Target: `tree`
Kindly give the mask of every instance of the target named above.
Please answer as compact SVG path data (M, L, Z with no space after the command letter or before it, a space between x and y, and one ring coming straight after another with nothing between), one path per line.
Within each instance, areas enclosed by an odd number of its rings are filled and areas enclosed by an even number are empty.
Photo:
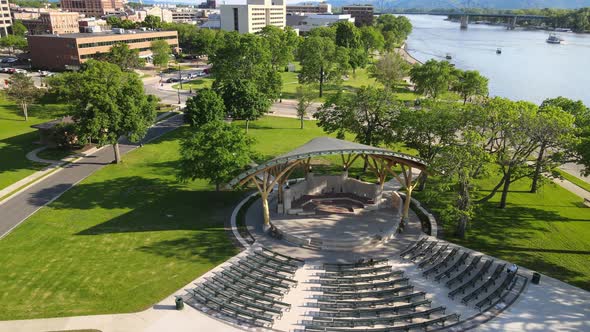
M210 61L215 79L213 86L215 90L219 92L224 90L224 85L235 85L229 89L241 84L234 81L250 80L256 87L257 91L263 94L268 100L278 100L282 85L281 75L273 69L271 61L271 54L268 43L261 36L250 34L245 34L241 35L236 32L230 32L223 35L224 39L220 48L210 57ZM227 99L224 99L228 108Z
M34 83L31 77L21 73L16 73L10 78L8 86L5 90L5 92L10 99L13 100L19 104L25 118L25 121L28 121L28 106L34 103L43 95L43 91L35 87Z
M441 94L449 90L449 86L451 82L453 71L453 69L449 62L445 61L439 62L435 60L430 60L425 63L426 64L413 66L410 71L410 77L415 86L416 93L417 92L436 99Z
M394 128L393 133L397 135L390 141L402 143L418 152L418 156L424 160L429 164L433 163L442 150L453 144L457 141L457 133L462 127L463 120L465 115L455 103L448 103L428 100L423 102L420 108L413 109L403 108L399 116L391 125ZM427 172L423 172L420 178L420 185L419 190L424 190L427 179Z
M313 96L311 91L307 85L301 85L297 87L296 93L297 105L296 111L297 109L297 115L300 120L300 129L304 129L304 118L306 115L309 108L313 103Z
M208 88L206 88L199 91L197 95L188 99L186 103L186 107L184 111L184 116L185 120L191 127L199 128L208 123L215 121L219 121L223 120L225 113L225 107L223 99L214 91Z
M27 39L21 36L13 35L7 35L1 38L0 39L0 47L8 49L10 55L14 54L16 50L18 50L22 51L26 50L28 46Z
M229 181L250 163L254 139L246 135L238 128L230 124L220 121L213 121L204 125L197 131L192 132L182 140L180 153L181 153L180 165L178 177L183 181L194 180L199 178L206 179L216 186L218 192L221 184Z
M132 70L144 66L145 60L139 57L139 49L130 49L128 45L123 43L118 43L120 44L113 45L109 51L110 52L104 55L105 61L118 65L122 70Z
M350 67L353 69L353 73L355 73L357 68L364 68L368 62L369 60L368 55L364 49L365 48L354 48L348 50Z
M108 16L106 19L108 25L109 25L113 28L134 29L138 27L138 24L130 20L126 19L121 19L120 17L114 16Z
M432 164L433 168L438 172L442 174L441 179L444 183L442 189L454 188L456 195L455 203L448 206L441 214L444 220L457 222L455 233L456 236L463 239L468 225L473 218L475 211L471 193L473 186L473 181L477 175L482 175L481 166L489 163L490 156L483 148L484 137L473 131L467 130L462 133L462 141L455 144L449 145L443 148Z
M212 58L218 49L222 47L224 38L222 30L204 29L197 29L194 35L192 35L189 42L190 44L190 50L196 55L202 56L204 55Z
M383 36L380 31L376 28L372 26L364 26L360 28L360 38L364 48L367 53L371 53L373 51L380 51L384 48L385 40Z
M87 141L91 139L101 145L109 144L113 146L116 164L121 160L118 143L120 138L124 136L131 141L138 141L143 138L155 118L155 110L156 102L155 98L145 95L142 82L136 73L122 71L118 65L94 60L90 60L83 65L79 72L65 73L48 80L51 87L60 93L61 97L69 104L77 129L82 141Z
M255 83L249 80L233 80L222 86L219 91L224 101L226 112L234 118L241 119L246 121L246 133L248 133L250 121L255 120L267 113L270 107L270 102L266 95L258 90Z
M319 84L319 96L323 97L323 87L326 82L340 82L343 76L347 71L349 67L349 60L348 53L345 48L335 46L334 41L326 37L313 36L305 39L300 48L300 52L299 56L302 67L299 79L299 83Z
M162 25L161 18L157 16L151 15L147 15L144 20L141 24L143 26L150 29L158 29L162 27Z
M453 88L453 90L460 94L465 104L470 97L475 96L486 96L488 93L488 85L489 79L483 76L477 71L469 71L458 71L457 79L456 83Z
M362 86L354 95L346 96L340 96L325 103L322 106L313 116L318 119L318 126L328 133L347 131L353 133L357 142L372 146L377 146L385 140L391 133L392 128L391 125L398 116L403 106L400 102L396 101L392 93L386 90Z
M151 43L152 56L153 60L153 64L162 68L168 65L169 61L170 61L171 49L170 45L166 41L162 40L156 40Z
M373 65L369 67L369 71L370 77L374 78L376 81L381 83L387 89L394 91L397 83L403 80L406 75L409 68L408 64L399 54L392 52L387 52L382 55Z
M565 160L567 150L575 147L576 143L576 131L574 116L555 106L546 106L539 109L536 119L536 130L532 132L534 138L539 144L538 152L532 177L532 182L530 192L533 193L537 192L539 179L543 171L562 164Z
M24 37L27 31L27 29L25 25L23 24L21 20L15 20L12 25L12 31L13 35Z
M179 47L182 48L183 53L194 54L195 50L192 42L194 38L197 33L197 28L194 24L170 22L172 23L163 23L162 26L163 29L169 31L177 31L179 43Z
M348 21L339 21L332 26L336 29L335 41L336 45L350 49L359 48L362 46L360 32L358 28L352 23Z
M404 16L395 16L391 14L385 14L379 16L376 22L376 27L380 30L384 37L385 43L385 50L391 51L405 40L406 40L409 35L412 31L412 25L410 21Z
M291 27L287 27L284 29L271 25L266 25L258 34L268 43L268 47L270 51L270 62L274 70L277 71L281 70L289 64L294 59L295 53L300 42L300 38L297 34Z

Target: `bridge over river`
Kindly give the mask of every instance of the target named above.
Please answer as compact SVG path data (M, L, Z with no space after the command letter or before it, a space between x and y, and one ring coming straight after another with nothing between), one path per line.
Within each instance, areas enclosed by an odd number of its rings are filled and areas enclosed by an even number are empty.
M507 27L512 30L516 27L518 20L540 20L547 19L549 16L535 15L529 15L507 14L480 14L472 13L450 12L433 12L427 13L409 12L399 13L402 14L422 14L440 16L459 17L461 25L460 26L461 29L467 29L469 23L470 17L479 17L486 18L484 17L495 18L507 18Z

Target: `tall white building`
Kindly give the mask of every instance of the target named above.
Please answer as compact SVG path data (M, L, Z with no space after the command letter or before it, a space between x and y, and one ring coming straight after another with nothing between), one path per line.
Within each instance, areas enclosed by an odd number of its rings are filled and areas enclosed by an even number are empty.
M0 36L3 37L9 34L12 24L11 14L10 11L9 4L8 0L0 0Z
M266 26L271 25L284 28L286 24L286 5L285 0L248 0L247 4L243 5L220 5L221 29L227 31L237 31L240 33L256 33Z

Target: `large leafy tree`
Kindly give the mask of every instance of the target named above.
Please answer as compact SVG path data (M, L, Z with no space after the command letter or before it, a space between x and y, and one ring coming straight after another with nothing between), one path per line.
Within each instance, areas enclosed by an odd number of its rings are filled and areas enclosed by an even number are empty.
M308 86L304 85L297 86L296 93L297 105L296 107L297 115L300 120L300 129L304 129L304 118L306 115L308 110L313 103L313 94L311 90Z
M364 26L360 28L360 38L364 48L367 53L374 51L381 51L385 45L385 41L383 36L380 31L376 28L372 26Z
M322 97L323 93L324 84L328 82L340 83L342 76L348 71L349 65L349 57L346 48L336 46L333 40L327 37L316 36L312 36L305 39L299 50L299 56L302 67L299 77L300 83L315 84L319 84L319 96Z
M468 99L474 96L486 96L488 93L488 87L489 79L482 75L477 71L469 71L457 71L457 75L453 89L455 91L463 98L464 104L466 103Z
M144 20L141 24L144 27L151 29L157 29L162 28L162 22L160 17L152 15L147 15Z
M22 111L26 121L28 121L28 106L36 102L43 94L43 90L37 88L34 83L31 77L21 73L16 73L10 78L8 86L5 90L6 95L12 100L18 103Z
M156 40L151 43L151 47L153 62L154 65L162 68L167 66L170 60L170 55L172 54L170 45L166 41L162 40Z
M379 16L376 22L376 26L382 33L384 37L385 41L385 49L391 51L405 40L409 35L412 31L412 25L410 21L404 16L395 16L391 14L385 14Z
M213 121L204 125L197 131L192 132L185 138L181 141L181 157L178 178L184 181L199 179L207 179L211 183L216 185L216 190L219 190L221 184L227 182L248 165L251 161L252 147L254 139L246 135L238 128L230 124L220 121Z
M442 61L430 60L422 65L417 65L411 68L410 73L410 77L415 86L416 92L435 98L439 97L444 92L448 91L453 78L454 70L448 61Z
M420 107L415 109L403 108L399 116L392 124L394 136L393 141L402 143L418 152L418 156L424 160L429 164L433 163L435 159L441 152L445 148L453 144L457 141L457 133L462 127L465 115L459 106L454 103L448 103L431 100L427 100ZM420 181L420 190L424 189L427 178L427 172L423 172Z
M225 113L225 107L223 99L213 90L208 88L206 88L199 91L197 95L188 99L184 111L185 122L189 123L193 127L198 128L210 122L223 120Z
M241 119L246 121L246 134L248 131L250 121L255 120L267 113L270 107L270 101L267 96L258 89L254 82L243 79L241 80L233 80L221 86L219 90L224 102L226 108L226 112L234 118Z
M241 35L236 32L230 32L223 35L224 39L220 48L210 57L213 73L215 77L214 88L218 91L223 91L226 85L235 85L230 90L243 83L234 82L247 80L256 86L257 90L270 100L274 100L278 99L282 85L280 74L273 69L271 61L271 53L267 42L261 36L250 34L245 34ZM227 103L232 101L224 98L228 112L232 107Z
M112 144L116 163L121 161L118 142L123 136L132 141L138 141L144 137L149 127L153 122L155 117L155 99L144 94L143 84L136 73L123 71L115 64L93 60L88 60L79 72L65 73L49 80L49 84L58 92L69 105L79 134L82 140L86 141L91 139L101 145Z
M190 45L189 49L193 54L201 56L207 56L210 58L216 53L217 49L221 47L224 39L223 34L225 33L221 30L203 29L197 29L195 33L191 35L189 43Z
M335 40L336 45L350 49L362 47L361 36L359 29L352 23L348 21L339 21L332 26L336 29Z
M26 50L28 46L27 39L22 36L14 35L8 35L1 38L0 39L0 47L7 49L10 55L14 54L16 50L22 51Z
M171 31L177 31L178 35L179 45L182 49L183 53L194 54L195 50L193 47L192 41L197 32L197 27L192 24L171 22L173 23L163 23L162 26L163 29Z
M12 25L12 31L14 35L24 37L27 31L27 29L25 25L23 24L21 20L15 20Z
M340 137L346 131L354 134L356 141L366 145L377 146L391 136L392 125L403 107L403 105L395 99L393 94L388 91L369 86L370 87L361 87L354 95L346 96L339 95L339 97L327 101L314 115L318 120L318 126L328 133L338 132Z
M401 56L394 52L387 52L380 57L373 65L368 67L370 76L383 85L386 89L395 90L396 85L406 76L409 69L409 65Z
M268 47L270 51L270 61L272 66L275 71L279 71L290 63L294 58L296 50L300 42L300 38L297 34L291 27L287 27L284 29L275 26L269 25L260 30L259 35L268 43Z
M108 53L104 55L104 60L117 65L123 70L131 70L142 67L145 63L145 60L139 57L139 49L130 49L128 45L123 43L113 45Z

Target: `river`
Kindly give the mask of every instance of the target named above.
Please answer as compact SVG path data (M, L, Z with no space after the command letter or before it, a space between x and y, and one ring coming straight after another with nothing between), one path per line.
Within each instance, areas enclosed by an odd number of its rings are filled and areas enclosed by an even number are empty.
M430 59L443 60L448 52L452 57L451 61L458 68L465 70L477 70L490 79L489 89L492 96L501 96L516 100L526 100L539 103L548 98L562 96L581 101L590 106L590 34L559 33L566 43L559 45L547 44L546 40L549 33L545 31L532 31L520 29L509 31L505 27L476 24L470 24L467 30L461 30L458 23L446 21L444 16L416 15L407 15L413 25L413 31L407 42L408 52L422 63ZM502 49L502 55L496 54L497 47Z

